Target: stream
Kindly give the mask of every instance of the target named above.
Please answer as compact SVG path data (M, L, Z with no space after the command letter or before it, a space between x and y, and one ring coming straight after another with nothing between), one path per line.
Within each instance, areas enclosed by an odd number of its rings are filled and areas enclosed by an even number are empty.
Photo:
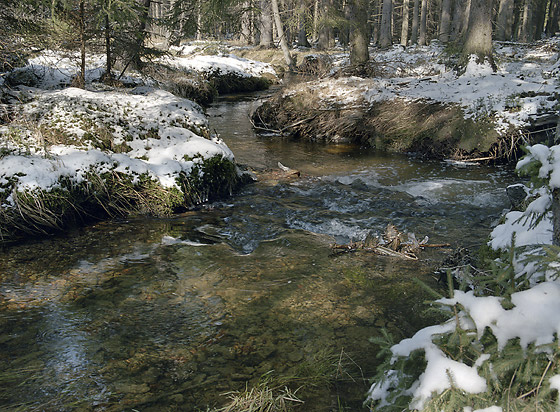
M101 222L54 237L38 239L0 250L0 411L206 411L226 405L234 392L256 387L289 388L305 402L298 411L363 411L362 403L378 362L376 346L368 341L386 327L398 341L431 322L424 303L430 297L415 279L439 288L433 269L451 253L451 248L424 251L416 262L364 252L333 254L331 246L382 234L389 223L434 243L449 243L476 251L504 209L510 206L504 188L517 180L510 168L464 165L379 153L348 146L331 146L290 141L271 136L256 136L246 115L259 104L257 94L240 99L222 99L207 110L212 125L236 155L238 162L256 169L278 169L277 162L301 172L300 179L267 179L247 186L232 197L167 219L144 218Z

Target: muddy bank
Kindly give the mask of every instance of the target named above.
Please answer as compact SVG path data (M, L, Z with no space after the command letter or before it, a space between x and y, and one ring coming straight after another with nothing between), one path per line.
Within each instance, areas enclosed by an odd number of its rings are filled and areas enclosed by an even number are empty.
M340 102L327 102L320 97L319 93L310 89L299 90L294 92L288 91L275 95L256 110L252 115L255 126L262 131L267 131L295 138L336 144L349 143L390 152L411 153L429 158L440 159L448 158L457 159L491 158L491 160L506 161L515 159L519 150L518 144L524 134L516 130L506 135L498 135L490 118L473 119L465 117L462 109L456 105L424 100L409 101L398 98L370 103L354 102L348 105Z

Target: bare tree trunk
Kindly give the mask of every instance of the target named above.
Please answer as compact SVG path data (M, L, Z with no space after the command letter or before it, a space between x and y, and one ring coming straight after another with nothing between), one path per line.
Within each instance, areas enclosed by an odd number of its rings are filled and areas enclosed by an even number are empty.
M303 1L299 7L298 16L299 21L298 24L299 31L298 29L298 37L297 42L299 47L311 47L307 37L306 24L306 9L305 4Z
M409 0L403 0L402 18L401 33L401 38L400 43L401 45L406 47L408 42L408 37L409 15Z
M319 19L319 0L315 0L314 2L313 13L313 26L312 41L314 44L317 43L318 39Z
M80 72L79 77L75 80L75 85L79 87L85 87L86 56L86 47L85 24L85 1L81 0L79 7L80 12L79 19L80 45L80 57L81 55L80 64Z
M389 47L392 43L392 29L391 31L392 11L393 7L392 0L383 0L382 7L382 15L380 28L379 47L384 48Z
M106 57L106 72L105 76L106 80L112 79L112 70L111 37L111 24L110 20L109 11L107 11L105 15L105 35Z
M475 54L481 62L487 58L494 67L494 63L492 53L492 3L485 0L472 0L470 11L469 26L467 32L466 39L463 48L463 54L468 55Z
M350 59L351 65L356 66L363 65L369 61L369 34L367 28L368 4L367 0L350 0L348 4L350 20L353 24L350 35L351 41Z
M421 15L420 19L419 42L420 45L426 45L427 43L427 16L428 0L422 0Z
M196 14L197 18L196 27L196 40L202 40L202 0L198 0L196 3Z
M525 42L533 41L532 24L533 4L532 0L524 0L523 7L522 20L521 24L519 28L519 35L518 37L520 41Z
M250 1L245 1L243 4L243 9L241 17L241 30L240 39L243 43L248 45L252 44L254 37L253 38L252 21L252 6Z
M544 32L546 15L547 15L547 0L537 0L534 11L533 16L533 20L534 24L533 25L535 29L534 32L534 39L538 40L541 39Z
M445 43L449 41L450 30L451 22L451 0L443 0L442 3L440 24L439 35L439 40Z
M496 22L496 39L504 41L507 40L511 40L512 32L513 20L514 0L500 0Z
M267 0L261 0L261 8L260 31L260 46L267 48L271 48L274 46L273 37L273 20L272 16L271 3Z
M548 15L545 32L547 36L554 36L560 29L560 2L554 0L550 0Z
M417 44L418 40L418 33L419 11L419 0L414 0L413 13L412 24L411 43L413 44Z
M278 0L272 0L271 2L274 19L278 35L280 41L280 45L283 52L285 61L288 66L288 71L293 71L295 67L294 61L293 61L287 41L285 36L281 19L278 6Z

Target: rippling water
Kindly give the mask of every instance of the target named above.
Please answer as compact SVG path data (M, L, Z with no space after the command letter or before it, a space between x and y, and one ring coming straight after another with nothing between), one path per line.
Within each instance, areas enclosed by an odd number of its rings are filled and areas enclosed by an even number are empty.
M352 147L305 144L272 137L255 137L246 115L257 102L221 102L209 109L210 120L241 162L257 170L277 168L277 162L301 171L302 178L289 180L270 178L249 186L230 199L169 219L145 219L105 222L56 237L29 242L0 251L0 410L91 411L118 411L203 410L224 405L228 399L224 393L260 383L263 375L297 387L299 382L308 382L312 369L325 360L332 365L330 384L309 385L300 390L307 411L338 410L339 404L353 411L359 410L376 364L376 347L367 340L386 326L398 339L411 334L428 321L422 310L426 295L412 279L417 278L438 287L431 275L435 261L445 258L446 251L430 251L414 262L359 253L332 256L329 245L381 234L389 222L434 243L448 243L475 248L484 242L491 224L508 205L504 187L516 180L508 169L417 160L402 156L389 156Z

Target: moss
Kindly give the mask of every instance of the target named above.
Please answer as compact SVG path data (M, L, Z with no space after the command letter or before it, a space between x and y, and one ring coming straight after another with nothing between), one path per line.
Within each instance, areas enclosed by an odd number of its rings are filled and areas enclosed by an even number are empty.
M244 181L237 171L237 166L230 160L220 155L218 155L201 162L197 162L189 175L182 173L179 179L179 184L183 191L186 205L194 205L230 196Z

